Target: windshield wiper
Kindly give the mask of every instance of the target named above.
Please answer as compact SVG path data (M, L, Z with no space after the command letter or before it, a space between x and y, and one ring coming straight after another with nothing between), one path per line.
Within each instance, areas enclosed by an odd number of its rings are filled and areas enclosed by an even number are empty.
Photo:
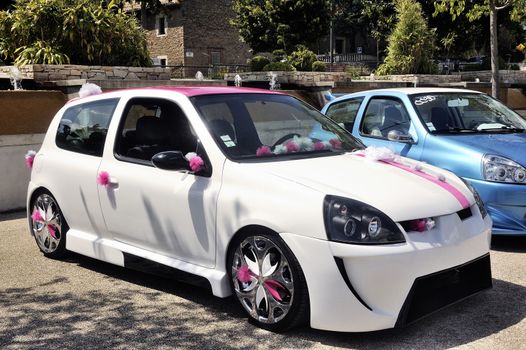
M478 131L479 130L460 128L451 128L447 129L437 130L431 131L431 133L436 134L440 134L459 133L474 133Z
M504 127L496 128L492 128L476 129L477 132L486 133L484 132L489 132L496 133L494 132L511 133L521 133L525 131L525 129L510 127L502 126Z

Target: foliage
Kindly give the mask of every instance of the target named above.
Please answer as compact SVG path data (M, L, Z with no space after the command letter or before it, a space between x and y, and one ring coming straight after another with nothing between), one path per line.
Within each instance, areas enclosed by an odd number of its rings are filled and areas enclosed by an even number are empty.
M325 72L326 70L326 66L324 62L320 61L314 61L312 65L312 71L319 72Z
M270 61L267 57L259 55L255 55L250 61L250 67L251 71L255 72L258 71L262 71L265 66L270 63Z
M15 55L17 55L15 62L18 66L22 66L28 64L36 63L59 64L69 63L70 61L69 57L61 52L56 48L49 44L43 41L37 40L30 46L24 46L20 47L15 50Z
M295 69L290 63L286 62L272 62L268 64L263 68L263 71L294 71Z
M18 65L26 64L45 63L53 64L70 62L76 64L115 65L126 65L137 66L150 64L149 54L146 47L145 33L138 24L136 19L123 13L118 6L118 2L110 1L104 5L90 0L17 0L13 10L5 12L0 12L0 55L8 61L13 61Z
M272 61L275 62L279 62L286 61L287 59L287 52L286 54L285 50L279 49L272 51L272 57L273 55Z
M398 0L396 4L397 17L398 21L395 28L389 38L388 54L384 62L378 69L376 73L380 75L391 74L402 74L431 73L436 72L436 67L431 60L435 46L435 31L428 29L426 21L422 14L421 5L414 0Z
M313 64L317 59L316 54L303 45L298 45L295 51L293 51L289 57L289 61L291 65L295 67L299 71L312 71Z
M232 6L236 16L230 23L238 29L241 37L255 52L269 52L280 48L290 53L295 46L301 44L309 45L328 32L330 17L330 0L283 0L279 1L247 0L234 0Z

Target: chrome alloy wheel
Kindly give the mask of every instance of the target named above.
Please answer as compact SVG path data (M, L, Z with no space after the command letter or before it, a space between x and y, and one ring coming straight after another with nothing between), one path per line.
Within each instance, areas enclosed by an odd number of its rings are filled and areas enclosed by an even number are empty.
M251 317L262 323L271 325L281 321L287 314L292 306L294 295L294 283L289 262L279 247L267 237L257 236L250 236L243 240L234 253L232 264L232 279L235 292L241 303Z
M58 206L53 197L45 193L38 196L38 197L33 204L32 209L31 216L32 230L39 247L44 253L49 254L55 252L59 246L62 236L63 221Z

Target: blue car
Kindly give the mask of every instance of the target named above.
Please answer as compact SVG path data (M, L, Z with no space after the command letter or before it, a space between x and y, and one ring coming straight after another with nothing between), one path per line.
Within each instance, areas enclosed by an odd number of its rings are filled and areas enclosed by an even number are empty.
M403 156L422 161L452 171L469 182L479 193L493 221L493 234L510 235L526 235L526 121L499 101L479 92L460 89L438 88L398 88L373 90L343 96L329 102L322 111L359 139L367 146L387 147ZM315 128L310 136L322 139L330 137L324 129Z

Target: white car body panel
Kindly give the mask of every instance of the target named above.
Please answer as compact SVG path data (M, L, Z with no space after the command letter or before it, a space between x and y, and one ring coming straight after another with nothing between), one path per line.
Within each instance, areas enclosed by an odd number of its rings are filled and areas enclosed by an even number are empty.
M236 233L248 226L266 227L280 235L298 260L306 279L310 301L311 327L339 331L370 331L393 327L412 283L418 277L465 263L488 253L492 221L487 217L483 220L470 191L456 176L444 170L423 164L425 172L442 176L468 199L474 216L463 221L455 214L463 207L452 194L429 181L386 164L350 154L284 161L236 162L225 157L187 97L172 91L140 89L105 94L100 97L89 97L68 103L54 118L37 157L28 189L28 204L35 189L45 187L54 195L70 225L66 249L120 266L125 266L125 253L149 260L208 279L214 295L224 298L231 294L226 263L229 245ZM131 97L147 97L166 98L178 104L185 113L206 151L213 169L211 177L201 177L185 172L168 171L118 160L114 154L114 141L125 104ZM397 222L419 218L436 218L436 227L428 232L407 234L399 225L406 239L406 243L372 246L328 242L323 213L325 195L335 195L355 199L375 207ZM63 111L73 105L103 98L121 97L109 127L102 158L79 154L57 148L55 135ZM343 260L349 278L357 292L372 309L367 309L351 292L335 264L335 257ZM94 179L101 170L110 173L109 187L98 186Z

